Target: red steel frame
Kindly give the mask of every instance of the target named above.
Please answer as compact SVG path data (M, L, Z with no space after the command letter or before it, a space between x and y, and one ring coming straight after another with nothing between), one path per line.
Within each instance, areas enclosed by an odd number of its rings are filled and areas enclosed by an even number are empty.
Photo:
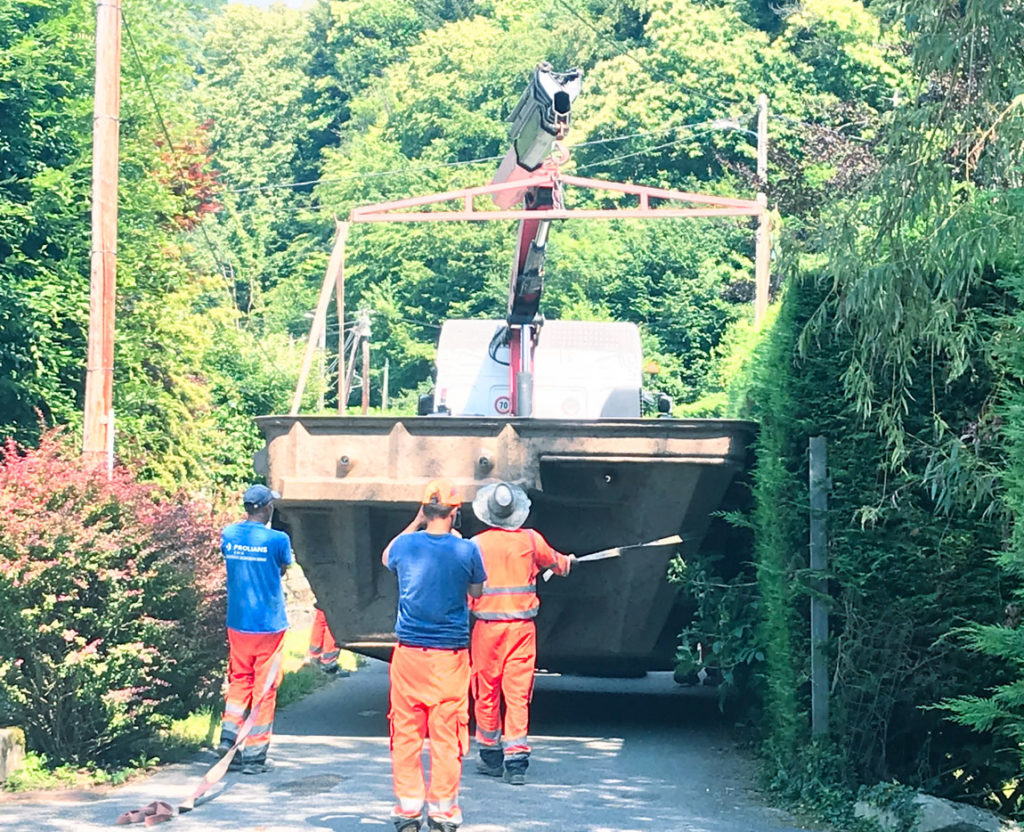
M700 194L561 174L556 166L542 168L537 174L522 179L358 207L351 210L350 222L410 222L520 220L535 218L539 220L582 219L659 218L759 216L767 210L756 201ZM558 206L541 210L499 210L480 209L475 204L475 198L508 191L524 191L531 188L553 188L556 194L560 193L562 184L589 189L609 191L638 198L638 206L600 209L575 209ZM437 205L458 200L462 205L461 210L410 211L406 209ZM652 200L699 205L708 207L652 207Z
M535 173L527 175L518 168L508 180L487 185L362 206L353 208L347 221L339 225L345 232L337 234L331 265L328 269L313 326L326 326L326 307L333 282L341 296L344 292L344 254L348 223L519 220L526 222L566 219L644 219L757 216L767 225L768 208L757 201L701 194L561 174L560 168L569 158L568 153L556 143L560 156L549 160ZM599 209L571 209L564 206L563 185L616 193L637 199L636 207L619 207ZM496 194L521 192L520 196L509 201L513 204L532 188L550 188L553 192L553 205L537 209L479 209L475 203L477 197ZM312 362L316 339L311 337L308 342L291 412L297 414L309 367ZM454 201L461 202L461 210L407 211ZM514 372L519 359L518 344L512 343L510 372ZM757 290L767 304L767 275ZM663 203L684 203L704 207L652 206L652 199L657 206ZM343 350L339 348L339 367L344 363ZM513 327L513 333L522 336L521 327ZM517 258L525 257L525 252L517 252ZM514 395L514 380L510 386L510 393ZM343 412L343 406L339 400L339 412ZM333 265L336 251L338 265Z
M519 168L508 181L357 207L350 212L349 223L519 220L526 223L567 219L651 219L756 216L766 221L768 208L757 201L672 190L561 174L561 167L570 156L559 144L560 156L548 160L537 172L527 175ZM611 192L636 199L636 205L598 209L574 209L564 207L564 185ZM553 204L537 209L478 208L475 201L479 197L520 191L510 202L515 203L531 189L552 189ZM510 396L516 409L516 373L519 368L521 339L531 335L520 326L511 327L510 360ZM461 210L408 210L442 205L451 202L461 203ZM516 258L520 267L526 251L516 251ZM304 379L296 392L296 403L301 395ZM680 202L690 207L679 207Z

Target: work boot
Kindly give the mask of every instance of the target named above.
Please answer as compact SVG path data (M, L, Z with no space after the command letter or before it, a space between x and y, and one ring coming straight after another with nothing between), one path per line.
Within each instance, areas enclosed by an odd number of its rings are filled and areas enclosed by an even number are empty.
M421 828L421 817L418 815L414 817L403 816L393 811L390 818L394 825L396 832L418 832Z
M485 749L480 749L480 757L477 761L476 767L478 772L486 776L501 777L504 770L503 756L500 749Z
M457 832L459 825L455 822L428 817L428 829L432 832Z
M502 777L504 772L502 765L494 766L489 765L484 761L479 759L476 763L476 768L477 772L483 775L493 777Z
M218 757L223 758L230 751L233 746L233 740L227 739L222 739L216 749ZM232 758L228 766L228 771L234 772L241 771L243 766L240 753L236 753Z
M479 756L476 766L478 773L488 776L499 777L503 776L504 766L503 754L501 749L484 747L480 749Z
M506 769L503 773L503 778L505 782L511 785L517 786L526 785L526 777L525 772L513 772Z
M505 783L518 786L526 784L526 772L529 766L529 756L523 754L512 756L504 760L504 770L503 775Z
M242 767L241 772L246 775L256 775L266 773L272 770L272 764L268 761L265 753L257 757L243 758L241 762Z

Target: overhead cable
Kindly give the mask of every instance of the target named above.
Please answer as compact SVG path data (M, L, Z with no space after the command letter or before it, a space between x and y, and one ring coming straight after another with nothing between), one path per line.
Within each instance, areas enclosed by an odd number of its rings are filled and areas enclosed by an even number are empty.
M452 162L440 162L421 166L360 173L342 177L323 177L316 179L292 182L276 183L240 188L225 188L225 190L235 193L294 188L320 184L331 184L375 178L384 178L402 176L412 173L438 169L469 166L499 160L503 156L488 156L472 160ZM643 131L609 137L594 139L569 146L570 150L577 148L620 142L632 139L649 137L682 130L695 130L716 124L720 119L709 120L666 127L650 131Z
M162 115L158 101L154 93L143 64L127 18L122 7L121 13L122 19L132 53L143 83L152 103L156 119L164 138L167 143L169 152L173 151L174 145L165 121ZM204 224L201 221L198 225L208 249L219 272L224 279L228 280L228 271L234 272L233 267L223 261L216 250Z

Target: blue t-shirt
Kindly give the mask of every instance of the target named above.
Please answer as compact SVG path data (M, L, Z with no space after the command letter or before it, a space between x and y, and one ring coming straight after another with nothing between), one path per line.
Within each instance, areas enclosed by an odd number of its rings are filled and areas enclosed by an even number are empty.
M288 626L281 576L281 567L292 563L291 547L289 535L249 520L226 526L222 532L221 550L225 559L227 574L227 628L249 633L271 633L286 630Z
M397 575L399 599L395 632L400 643L413 646L446 649L466 648L469 643L469 613L467 595L469 584L485 582L486 576L479 547L475 542L448 534L436 535L418 531L402 535L395 540L388 555L388 568Z

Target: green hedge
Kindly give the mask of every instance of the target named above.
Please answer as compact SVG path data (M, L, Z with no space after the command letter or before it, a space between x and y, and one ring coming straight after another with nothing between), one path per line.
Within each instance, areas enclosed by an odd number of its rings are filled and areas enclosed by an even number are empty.
M761 423L754 480L755 555L759 587L759 641L767 647L763 675L765 740L779 771L775 781L795 795L806 791L808 778L848 787L894 779L941 795L984 802L1016 776L1019 762L998 738L954 724L936 704L951 696L983 696L988 688L1009 681L1006 665L966 649L959 633L965 624L1002 622L1010 585L991 556L1002 547L1005 526L998 516L960 505L952 512L941 512L936 492L928 486L925 454L912 453L901 472L885 468L886 448L871 424L854 412L841 386L850 351L840 335L825 331L799 348L798 339L824 295L811 276L804 276L789 285L780 315L758 361L750 394L751 415ZM829 649L832 715L830 744L809 744L809 623L807 583L807 440L818 433L827 437L832 487L828 514L832 609ZM938 406L951 420L988 392L981 383L975 391L958 388L931 391L923 385L914 394L936 396ZM906 421L919 441L929 433L926 418L910 413Z

